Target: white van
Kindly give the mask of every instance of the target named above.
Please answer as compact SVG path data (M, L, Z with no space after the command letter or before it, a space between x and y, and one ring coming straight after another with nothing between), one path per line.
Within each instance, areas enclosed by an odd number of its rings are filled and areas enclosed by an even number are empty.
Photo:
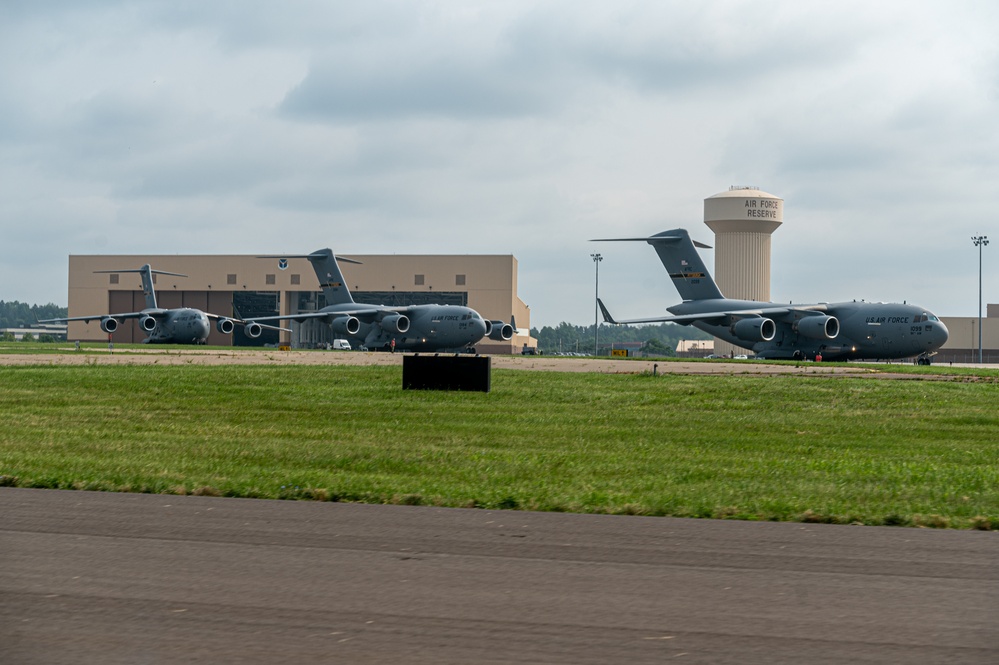
M351 346L348 340L342 339L335 339L332 344L332 350L351 350Z

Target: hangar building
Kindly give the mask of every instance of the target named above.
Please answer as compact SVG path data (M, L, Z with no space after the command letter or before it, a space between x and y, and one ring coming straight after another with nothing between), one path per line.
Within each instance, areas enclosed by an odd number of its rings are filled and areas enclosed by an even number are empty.
M187 277L154 275L159 307L194 307L217 315L252 317L292 314L321 309L325 304L316 274L307 259L262 259L255 256L231 255L70 255L69 264L68 317L141 311L145 306L139 274L114 270L135 270L148 262L153 269L183 274ZM518 329L513 339L507 343L484 339L475 348L484 353L519 353L524 346L536 347L536 340L530 338L530 309L517 295L518 263L513 255L342 255L362 263L341 263L341 268L355 301L396 306L431 303L470 306L485 318L507 322L514 316ZM284 343L296 348L324 347L335 338L328 326L315 320L302 323L290 322L291 333L268 331L254 341L245 336L240 325L232 335L224 335L213 328L207 344L243 346ZM87 323L79 321L69 322L68 340L99 341L107 339L97 320ZM135 321L127 321L114 334L115 341L124 343L141 342L145 336Z
M980 341L982 349L982 358L984 363L989 364L999 363L999 304L987 304L987 309L981 321L981 338L979 342L979 320L977 316L967 317L940 317L949 330L949 340L939 351L933 362L977 363Z

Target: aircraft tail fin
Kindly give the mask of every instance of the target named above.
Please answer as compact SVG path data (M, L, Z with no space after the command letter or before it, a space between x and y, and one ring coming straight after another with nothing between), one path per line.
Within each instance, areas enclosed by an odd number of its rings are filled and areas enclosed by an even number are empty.
M313 252L307 257L312 265L324 294L327 305L355 303L344 279L338 264L338 258L343 261L351 263L360 263L360 262L335 256L329 248Z
M361 262L343 257L335 256L330 248L326 248L307 255L283 255L261 256L257 258L276 258L280 259L305 258L311 263L315 272L326 301L326 305L349 304L355 303L338 265L338 261L357 264Z
M600 239L607 241L643 241L653 246L660 258L680 296L685 301L719 299L724 298L698 253L695 247L710 248L710 246L692 240L686 229L675 229L662 232L650 237L636 238Z
M151 269L150 264L144 264L141 268L137 269L113 270L107 270L95 271L95 273L140 273L141 277L146 309L156 309L157 305L153 275L160 274L174 276L187 277L187 275L165 271Z

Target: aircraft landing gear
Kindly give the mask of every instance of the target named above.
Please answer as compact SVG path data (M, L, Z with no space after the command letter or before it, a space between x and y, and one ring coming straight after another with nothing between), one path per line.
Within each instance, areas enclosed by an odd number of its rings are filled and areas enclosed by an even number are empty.
M916 365L927 366L931 366L931 356L924 354L921 355L916 358Z

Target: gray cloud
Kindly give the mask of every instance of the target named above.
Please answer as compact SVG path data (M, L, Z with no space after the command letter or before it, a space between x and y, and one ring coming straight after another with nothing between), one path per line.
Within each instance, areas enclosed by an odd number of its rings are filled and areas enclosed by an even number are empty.
M375 73L359 70L351 62L323 63L313 66L304 82L289 93L280 110L288 116L310 118L342 118L362 120L417 116L501 117L543 113L552 109L557 93L515 73L488 66L475 66L455 59L415 64L401 61L382 64Z

